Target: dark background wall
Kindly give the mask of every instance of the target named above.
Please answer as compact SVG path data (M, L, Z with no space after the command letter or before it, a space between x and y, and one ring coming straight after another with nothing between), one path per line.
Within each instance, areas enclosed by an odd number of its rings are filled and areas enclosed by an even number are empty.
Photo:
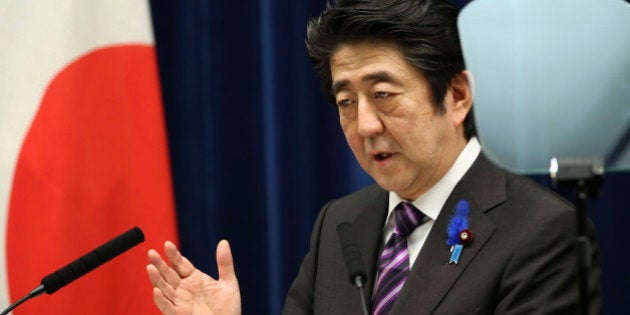
M151 1L170 147L182 251L201 269L216 276L215 249L219 239L229 239L235 258L245 314L279 314L288 288L307 249L311 228L319 208L329 199L339 197L372 182L359 168L346 144L338 124L336 112L324 99L304 46L306 20L320 13L325 6L325 0L245 0L239 1L189 0L185 1ZM630 203L624 194L630 184L630 173L608 174L603 197L590 203L590 214L599 231L604 271L604 314L620 314L630 285L628 273L623 271L629 254L623 250L626 226L630 221ZM460 7L469 1L451 1ZM546 178L536 178L545 184Z

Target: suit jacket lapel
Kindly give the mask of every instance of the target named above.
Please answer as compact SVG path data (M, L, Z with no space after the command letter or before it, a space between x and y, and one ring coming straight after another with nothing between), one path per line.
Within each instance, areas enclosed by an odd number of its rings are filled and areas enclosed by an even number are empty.
M481 154L452 192L432 228L424 245L411 270L406 283L392 310L392 314L429 314L434 310L468 265L474 258L494 232L495 228L494 224L485 217L484 212L505 200L505 192L503 188L505 184L504 173L495 168ZM474 235L474 241L470 244L465 246L458 264L449 264L450 249L446 244L448 224L458 201L466 198L470 205L469 226Z

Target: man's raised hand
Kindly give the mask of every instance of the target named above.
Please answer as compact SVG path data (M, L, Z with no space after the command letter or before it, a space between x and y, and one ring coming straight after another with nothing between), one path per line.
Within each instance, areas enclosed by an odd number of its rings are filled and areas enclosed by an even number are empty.
M154 302L161 312L166 315L236 315L241 314L241 303L238 283L235 273L232 255L227 241L223 240L218 244L216 254L219 278L216 280L196 268L189 260L182 256L173 243L167 241L164 246L166 261L153 249L149 250L148 255L150 263L147 267L149 278L153 286L153 298Z

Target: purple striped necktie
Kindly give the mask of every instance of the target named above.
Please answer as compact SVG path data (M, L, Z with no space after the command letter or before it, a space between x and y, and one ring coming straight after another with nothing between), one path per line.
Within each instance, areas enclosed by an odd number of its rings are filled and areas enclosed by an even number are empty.
M372 315L381 315L388 314L391 310L406 280L409 269L409 255L407 247L407 237L415 228L421 224L424 214L408 202L403 202L395 207L395 223L394 232L387 242L380 257L378 271L378 277L372 299Z

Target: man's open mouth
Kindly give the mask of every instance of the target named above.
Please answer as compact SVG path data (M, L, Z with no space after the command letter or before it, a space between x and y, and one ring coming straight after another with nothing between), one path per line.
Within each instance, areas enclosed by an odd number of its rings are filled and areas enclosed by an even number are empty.
M380 153L373 155L375 160L380 161L378 162L383 161L387 159L393 155L390 153L383 152L381 153Z

